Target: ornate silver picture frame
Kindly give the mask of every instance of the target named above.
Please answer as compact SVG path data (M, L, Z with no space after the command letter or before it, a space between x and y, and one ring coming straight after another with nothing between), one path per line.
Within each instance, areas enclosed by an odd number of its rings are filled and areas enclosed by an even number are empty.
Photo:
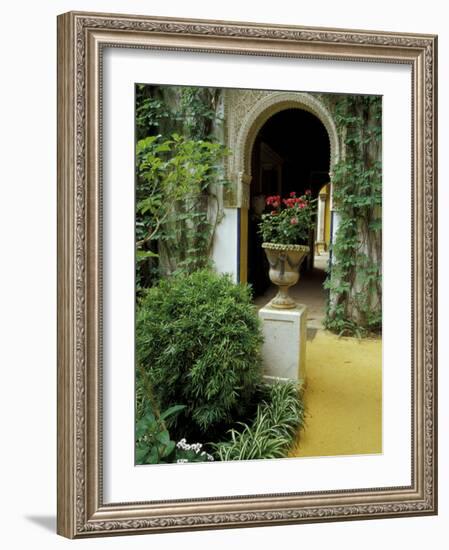
M437 36L429 35L298 27L107 14L69 12L58 17L58 508L57 530L59 534L71 538L111 535L271 525L312 522L428 515L437 514L437 295L436 236L437 194ZM106 412L103 407L103 306L103 153L102 146L103 56L106 48L155 51L196 52L211 55L320 60L332 62L398 64L411 68L411 228L411 311L403 313L410 319L412 348L410 355L411 445L409 450L411 478L410 485L366 487L271 493L264 490L262 479L260 494L154 499L149 488L146 501L106 502L104 498L104 463L103 428Z

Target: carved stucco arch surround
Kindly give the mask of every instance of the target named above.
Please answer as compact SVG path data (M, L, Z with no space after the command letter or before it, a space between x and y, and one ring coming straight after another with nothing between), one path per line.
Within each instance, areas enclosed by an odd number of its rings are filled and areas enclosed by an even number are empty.
M266 95L255 102L242 121L234 147L230 144L235 153L231 158L231 169L232 179L235 183L236 198L236 204L231 205L240 208L249 208L250 186L252 177L251 170L251 153L257 134L270 117L279 112L291 108L298 108L309 112L316 116L323 124L327 131L330 145L330 168L329 173L332 184L333 168L338 161L340 153L338 135L334 120L326 107L320 100L308 93L294 92L273 92Z

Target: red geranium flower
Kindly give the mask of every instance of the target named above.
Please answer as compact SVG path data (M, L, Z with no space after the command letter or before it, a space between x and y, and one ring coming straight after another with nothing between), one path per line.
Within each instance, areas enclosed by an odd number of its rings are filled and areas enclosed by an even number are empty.
M274 208L278 208L280 204L280 201L281 199L279 195L275 196L271 196L267 197L266 202L267 205L270 205L274 207Z

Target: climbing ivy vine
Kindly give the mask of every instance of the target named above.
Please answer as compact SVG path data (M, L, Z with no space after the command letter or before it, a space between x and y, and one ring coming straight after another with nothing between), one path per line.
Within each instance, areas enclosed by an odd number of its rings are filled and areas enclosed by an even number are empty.
M339 96L335 101L333 108L342 150L341 158L334 168L333 183L333 194L334 208L338 217L338 227L334 244L332 248L332 268L324 286L330 290L325 325L329 329L341 334L352 334L363 335L381 330L382 312L381 308L382 290L381 278L382 262L381 219L382 197L381 143L381 98L377 96L348 96Z
M221 216L216 191L218 186L225 184L223 169L223 160L229 153L214 134L221 123L219 112L220 91L212 88L166 87L138 85L136 89L136 178L136 227L137 291L150 286L161 276L181 271L189 273L208 265L214 233Z

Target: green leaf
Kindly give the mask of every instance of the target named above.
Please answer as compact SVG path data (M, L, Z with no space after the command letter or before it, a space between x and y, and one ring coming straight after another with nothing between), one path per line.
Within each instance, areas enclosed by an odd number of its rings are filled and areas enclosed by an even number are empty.
M136 259L137 261L141 261L151 257L159 257L159 255L151 251L137 250L136 253Z
M186 408L186 405L174 405L161 413L160 418L162 420L164 420L169 417L173 415L178 413Z
M149 450L147 446L137 446L136 449L136 463L139 464L145 464L146 462L146 458Z
M136 438L139 439L149 430L155 425L155 418L152 412L148 411L143 418L139 420L136 424Z
M170 436L168 431L166 430L164 430L156 435L155 439L164 445L168 445L170 441Z
M169 441L165 447L161 455L162 457L166 458L174 451L176 444L174 441Z
M146 463L149 464L158 464L160 460L158 449L155 445L154 447L152 447L148 456L147 455Z

